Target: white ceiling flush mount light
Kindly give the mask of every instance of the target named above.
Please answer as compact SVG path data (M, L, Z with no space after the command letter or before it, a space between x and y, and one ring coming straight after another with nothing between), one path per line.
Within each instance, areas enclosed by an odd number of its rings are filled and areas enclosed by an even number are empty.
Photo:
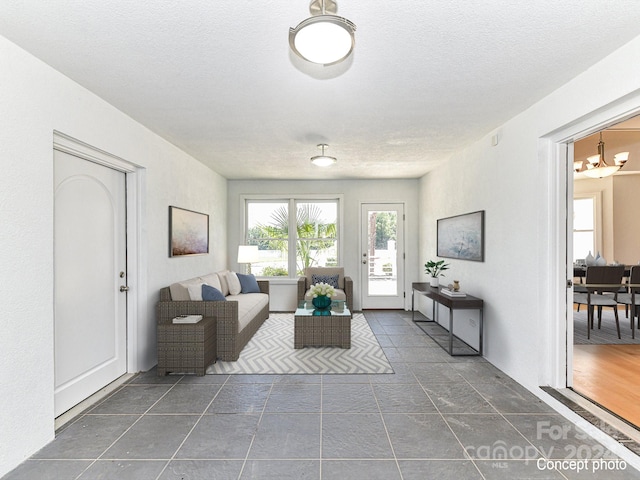
M629 156L629 152L621 152L614 155L612 166L605 161L605 154L604 143L602 139L602 132L600 132L600 139L598 145L598 154L588 157L585 163L578 161L574 162L574 171L577 173L582 173L591 178L603 178L612 175L623 167L626 163Z
M345 18L337 16L337 3L333 0L313 0L309 8L312 16L302 21L296 27L289 30L289 43L292 51L306 61L326 66L338 63L346 59L354 49L355 43L354 33L356 29L355 24Z
M329 148L327 144L318 144L317 146L323 150L321 155L311 157L310 161L317 166L326 167L336 163L337 159L333 157L325 155L324 150L325 148Z

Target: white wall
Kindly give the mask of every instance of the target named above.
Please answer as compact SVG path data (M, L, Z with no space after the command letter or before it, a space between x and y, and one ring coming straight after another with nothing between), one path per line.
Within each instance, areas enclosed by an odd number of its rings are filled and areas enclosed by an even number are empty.
M488 360L530 389L554 382L547 371L549 359L558 354L551 343L553 334L565 321L563 317L549 314L554 308L547 289L551 281L558 281L561 297L565 292L556 274L566 267L560 253L564 246L554 244L558 228L554 223L556 218L562 219L565 212L554 210L555 179L562 168L552 162L554 149L550 141L543 137L562 130L577 128L593 117L592 126L605 121L611 111L619 115L626 109L637 110L640 105L637 80L640 76L640 36L573 80L455 156L452 161L425 175L420 181L420 258L435 258L435 227L437 218L485 209L485 263L452 261L452 269L467 292L485 299L485 354ZM496 132L499 137L499 145L491 147L491 137Z
M405 288L407 292L406 306L410 307L410 284L418 279L418 212L418 180L374 180L312 181L239 181L229 180L228 185L228 213L229 221L228 254L234 268L239 268L235 264L237 248L241 241L242 229L242 195L255 195L260 194L289 196L315 194L344 194L342 243L344 252L340 263L345 267L345 274L351 276L354 282L354 309L361 310L361 299L360 294L361 282L360 277L362 270L360 244L360 215L362 203L404 203L406 220L405 231L405 247L407 255L405 263ZM295 308L296 300L295 284L290 283L286 285L271 285L272 295L271 306L272 310L291 310Z
M629 265L640 265L640 216L637 211L640 204L640 175L622 175L613 177L613 193L614 215L613 221L614 237L614 256L610 259Z
M155 305L159 288L180 279L226 267L226 197L226 180L103 101L0 36L0 120L1 142L0 206L2 222L0 232L0 270L2 277L0 288L0 311L3 329L0 339L0 427L3 447L0 451L0 477L54 438L53 389L53 134L56 130L146 168L146 192L143 197L142 249L147 262L142 273L147 276L146 309L148 318L139 318L137 369L147 369L155 364ZM168 205L174 205L211 214L211 255L178 259L168 258Z
M594 257L598 251L608 263L617 262L629 265L639 264L640 258L640 245L637 239L640 237L640 219L634 207L640 204L640 174L622 174L600 179L581 179L574 182L574 196L581 194L596 194L601 202L601 219L598 225L600 229L596 243L602 245L592 252Z

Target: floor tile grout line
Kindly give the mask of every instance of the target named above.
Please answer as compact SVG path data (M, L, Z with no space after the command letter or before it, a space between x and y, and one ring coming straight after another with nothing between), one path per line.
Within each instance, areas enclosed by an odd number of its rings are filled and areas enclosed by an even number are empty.
M320 434L319 445L319 480L322 480L323 451L323 424L324 402L324 376L321 376L320 391L320 429L319 436Z
M400 476L400 480L404 479L394 447L386 424L380 403L376 394L375 389L373 384L370 387L375 401L378 409L378 413L380 417L387 439L389 443L395 464Z
M77 480L90 468L100 460L109 449L113 446L142 419L147 412L152 408L163 398L170 392L181 379L178 379L175 383L171 385L169 389L160 396L145 412L141 414L137 414L138 418L130 425L126 428L124 432L120 435L108 446L103 450L101 454L96 457L79 475L75 477ZM119 389L112 393L123 391L125 386L130 386L130 382L121 386L123 387ZM114 395L110 395L110 396L106 398L110 398ZM105 402L100 402L101 404Z
M209 402L192 427L181 442L176 449L173 454L167 462L156 478L156 480L159 480L171 462L174 460L177 453L182 447L185 443L191 434L200 422L205 415L208 410L222 390L230 378L228 376L223 383L218 385L218 389L213 397ZM178 384L184 377L183 376L174 386Z
M418 383L424 392L432 403L436 409L440 417L457 441L462 449L464 454L468 460L470 460L473 465L476 469L482 478L482 479L486 480L486 478L475 461L467 451L465 446L459 437L455 432L447 420L444 415L433 400L431 396L427 391L425 386L423 386L421 382L416 378Z
M495 406L491 402L488 398L483 395L476 387L468 382L471 386L497 413L501 418L505 421L530 445L535 449L542 458L545 458L544 453L539 450L514 424Z
M238 480L241 478L245 468L259 428L266 410L266 408L274 386L274 382L272 378L269 390L265 399L264 404L257 423L248 448L241 467L240 471L238 475Z
M124 383L94 404L88 406L85 410L81 412L54 432L56 435L60 434L73 425L79 421L84 417L88 415L92 415L90 412L105 402L125 387L129 385L132 379L130 379Z
M490 400L484 395L472 384L465 378L465 380L498 414L504 420L528 443L537 451L540 456L540 458L547 459L544 454L544 452L542 452L509 420ZM566 478L568 478L564 474L556 469L553 470ZM529 414L521 414L523 415L527 415L544 414L544 412L539 413ZM524 459L525 461L529 461L531 459Z

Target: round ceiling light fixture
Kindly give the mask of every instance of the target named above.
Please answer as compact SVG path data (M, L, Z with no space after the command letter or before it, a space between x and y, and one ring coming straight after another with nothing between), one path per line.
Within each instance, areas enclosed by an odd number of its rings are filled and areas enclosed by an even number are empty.
M313 156L310 160L314 165L322 167L326 167L336 163L337 159L334 157L328 156L324 154L324 149L329 147L327 144L318 144L317 146L322 149L322 154L317 156Z
M296 27L289 30L289 43L292 51L306 61L326 66L338 63L346 59L354 49L355 43L354 33L357 27L352 22L345 18L337 16L337 3L333 0L313 0L309 6L312 16L299 23Z

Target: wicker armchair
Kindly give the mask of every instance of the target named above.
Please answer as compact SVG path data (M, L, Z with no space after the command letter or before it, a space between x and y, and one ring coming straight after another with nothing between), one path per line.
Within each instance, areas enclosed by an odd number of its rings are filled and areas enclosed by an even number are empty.
M217 355L220 360L227 361L236 361L239 357L240 353L245 346L269 315L269 303L262 309L249 324L239 331L238 318L238 302L233 300L221 301L200 301L172 300L169 287L160 289L160 300L157 306L157 316L158 322L165 322L179 315L188 314L198 314L204 317L217 317ZM262 293L269 294L269 281L257 281Z
M305 269L305 275L298 278L297 287L297 295L298 303L302 302L311 286L312 278L314 274L321 275L333 275L338 274L338 283L339 289L335 289L339 299L346 300L347 308L353 313L353 283L352 278L344 275L344 268L340 267L309 267Z

